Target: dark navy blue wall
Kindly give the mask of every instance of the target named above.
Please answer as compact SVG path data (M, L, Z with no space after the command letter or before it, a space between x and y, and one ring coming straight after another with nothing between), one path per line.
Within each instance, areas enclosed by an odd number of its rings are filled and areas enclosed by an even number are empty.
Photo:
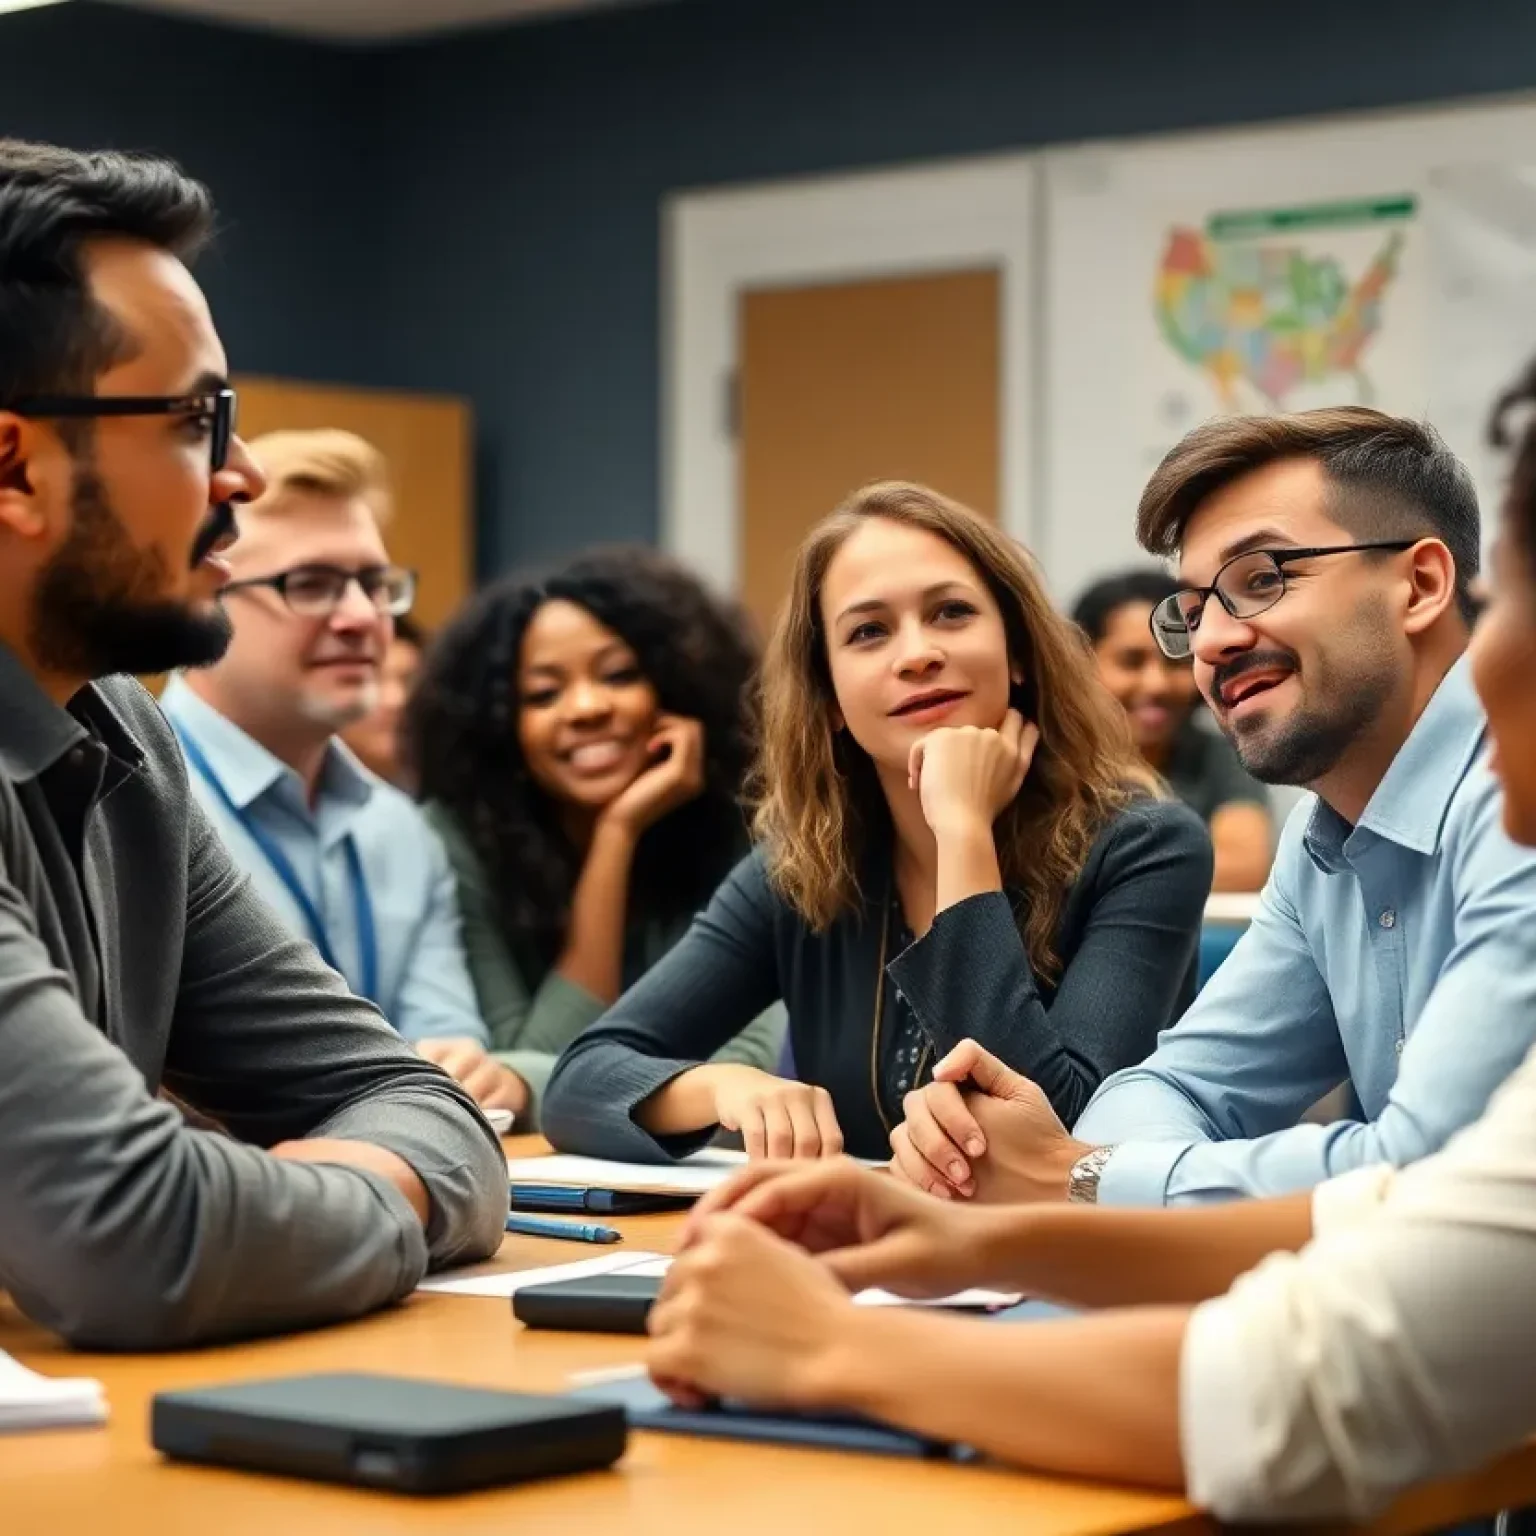
M473 398L481 437L482 565L487 569L596 538L652 538L658 525L659 203L673 189L1058 142L1536 89L1536 6L1527 1L1290 0L1283 6L1132 0L1058 6L1038 0L675 0L359 54L152 19L77 0L68 6L0 18L3 128L80 142L140 143L175 152L216 185L230 228L208 282L238 367L457 392Z
M406 383L468 392L477 404L485 458L483 557L489 566L594 538L655 536L658 515L659 201L671 189L1067 141L1536 87L1536 6L1525 0L1446 5L1440 0L1291 0L1282 6L1166 0L1056 5L1037 0L679 0L401 50L381 63L395 137L385 197L406 216L395 226L394 296L372 369Z
M351 55L341 51L72 0L70 4L0 16L0 132L83 147L138 148L171 154L212 185L223 217L221 238L200 271L235 368L317 379L348 380L359 367L362 314L353 291L363 204L356 187L366 116Z

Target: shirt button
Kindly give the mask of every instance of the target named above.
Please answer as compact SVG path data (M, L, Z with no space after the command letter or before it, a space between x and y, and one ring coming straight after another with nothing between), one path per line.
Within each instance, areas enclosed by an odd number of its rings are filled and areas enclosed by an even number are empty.
M1403 1054L1405 1043L1404 1039L1398 1038L1394 1044L1395 1053L1399 1056Z
M1392 929L1396 926L1397 916L1395 910L1389 908L1383 911L1380 915L1379 920L1380 926L1384 929Z
M896 1003L901 1004L905 1002L904 994L900 988L896 988L892 994Z

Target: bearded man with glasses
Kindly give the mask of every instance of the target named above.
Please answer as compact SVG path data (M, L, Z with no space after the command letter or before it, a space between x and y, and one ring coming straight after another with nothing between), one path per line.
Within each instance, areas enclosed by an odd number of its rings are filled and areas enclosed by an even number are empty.
M415 573L390 563L382 536L391 508L383 458L370 444L348 431L274 432L249 444L268 479L265 491L241 510L241 537L227 555L230 577L221 596L233 637L223 656L210 666L184 672L168 684L161 703L181 742L194 791L231 853L278 915L409 1041L456 1077L485 1108L508 1108L520 1102L521 1082L490 1056L463 945L456 888L446 853L414 802L367 770L337 736L376 707L395 619L407 614L414 597Z
M1203 992L1145 1063L1107 1079L1069 1134L1032 1084L964 1043L895 1132L897 1171L933 1189L945 1167L964 1159L981 1199L1178 1205L1318 1190L1318 1201L1348 1201L1352 1182L1335 1176L1420 1160L1473 1120L1536 1040L1536 982L1522 937L1536 917L1536 857L1504 835L1485 726L1466 663L1479 553L1479 516L1470 477L1429 427L1362 408L1333 408L1288 416L1223 418L1203 425L1170 452L1142 495L1137 534L1148 551L1175 560L1181 588L1152 611L1152 635L1168 656L1192 657L1196 683L1250 775L1314 792L1291 813L1253 923ZM1356 1116L1328 1126L1301 1122L1308 1109L1337 1087L1347 1087Z
M231 640L223 603L236 505L260 500L266 479L238 435L224 349L190 267L214 224L209 191L166 160L0 140L0 1060L0 1286L25 1313L79 1345L156 1349L304 1327L355 1316L408 1294L428 1267L481 1258L499 1245L507 1202L505 1164L495 1135L462 1088L417 1055L276 919L237 868L193 796L173 732L148 692L130 677L216 661ZM224 1129L191 1126L161 1090Z

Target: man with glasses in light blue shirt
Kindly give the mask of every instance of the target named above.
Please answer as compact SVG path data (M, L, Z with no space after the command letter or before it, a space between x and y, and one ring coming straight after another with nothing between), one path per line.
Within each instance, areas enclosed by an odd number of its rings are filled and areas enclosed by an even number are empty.
M1226 962L1146 1063L1108 1079L1069 1136L1029 1083L963 1046L910 1105L893 1139L897 1172L934 1192L967 1197L1167 1205L1299 1192L1355 1167L1422 1159L1474 1118L1536 1040L1536 977L1525 962L1536 913L1536 858L1507 839L1465 659L1480 538L1475 494L1464 469L1427 427L1360 408L1208 422L1171 451L1143 494L1137 531L1146 549L1177 558L1183 588L1153 612L1153 633L1169 656L1191 656L1200 689L1251 775L1316 792L1291 815L1255 919ZM1302 1122L1308 1109L1337 1086L1348 1087L1360 1117L1327 1125ZM964 1149L978 1135L987 1145L980 1157Z
M394 617L408 611L414 595L414 574L389 563L378 524L388 505L381 456L361 439L342 431L269 434L251 445L270 475L267 492L240 513L241 537L228 554L232 578L223 591L234 639L217 665L172 679L160 701L182 745L192 787L234 857L275 911L427 1057L441 1064L486 1108L506 1107L518 1085L491 1056L463 951L456 889L444 851L412 800L368 772L334 734L375 707Z

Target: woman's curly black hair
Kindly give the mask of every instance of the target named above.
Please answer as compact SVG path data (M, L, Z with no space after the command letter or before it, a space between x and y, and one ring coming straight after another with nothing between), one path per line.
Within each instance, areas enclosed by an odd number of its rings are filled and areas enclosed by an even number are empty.
M686 919L710 894L745 848L746 824L740 796L754 746L752 682L758 657L750 624L742 611L717 599L684 567L650 549L624 546L591 551L543 574L525 573L499 579L476 594L430 645L404 723L423 801L435 802L452 816L474 847L496 894L508 942L517 956L548 970L562 947L583 853L572 845L547 794L531 779L518 742L518 672L524 634L535 611L548 600L565 599L586 610L630 646L663 711L699 719L704 729L705 787L701 795L661 819L641 838L631 878L631 908L670 921Z

